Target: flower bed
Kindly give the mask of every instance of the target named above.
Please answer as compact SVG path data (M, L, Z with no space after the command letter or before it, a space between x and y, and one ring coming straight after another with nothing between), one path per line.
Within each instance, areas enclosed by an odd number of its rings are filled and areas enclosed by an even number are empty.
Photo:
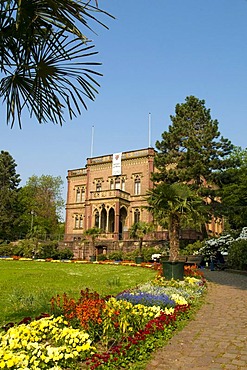
M79 299L75 300L66 294L51 299L52 316L39 318L33 321L26 320L12 327L6 326L6 332L0 333L0 368L5 369L39 370L44 369L73 369L78 368L94 370L117 369L128 367L133 363L146 359L155 348L169 338L183 318L187 318L195 304L201 297L205 290L205 281L200 277L186 277L184 281L167 281L160 276L155 281L141 285L134 289L122 292L115 297L100 297L98 293L87 290L81 291Z

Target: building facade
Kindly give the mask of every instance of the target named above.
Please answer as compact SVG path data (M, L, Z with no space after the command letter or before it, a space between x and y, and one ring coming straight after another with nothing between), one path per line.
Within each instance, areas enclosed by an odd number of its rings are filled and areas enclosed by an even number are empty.
M82 237L83 232L88 229L93 227L97 227L103 230L105 238L116 241L128 238L128 231L132 224L138 221L150 222L152 219L150 213L142 207L146 204L145 197L146 191L152 187L151 174L154 170L154 156L155 152L153 148L138 150L96 157L87 159L87 163L85 168L68 171L67 182L66 224L65 229L65 241L72 241Z
M155 171L154 162L155 150L152 148L137 150L89 158L87 160L86 167L68 171L67 182L67 191L66 214L64 246L71 246L76 257L88 258L91 252L84 244L83 240L85 240L84 233L87 229L94 227L100 228L102 232L97 244L98 249L97 253L104 253L113 251L125 245L126 246L129 239L129 228L136 222L140 221L151 222L153 217L145 208L146 202L145 197L148 190L152 188L153 184L151 180L151 174ZM195 240L199 238L199 234L192 230L187 230L183 232L183 238L188 239ZM168 238L167 231L157 231L154 240L164 240ZM208 229L215 229L214 223L208 225ZM131 244L133 247L133 240Z

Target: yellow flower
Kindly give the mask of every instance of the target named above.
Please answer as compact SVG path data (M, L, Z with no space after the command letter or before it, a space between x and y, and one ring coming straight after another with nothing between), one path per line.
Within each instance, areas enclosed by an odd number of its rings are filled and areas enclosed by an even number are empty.
M14 366L15 362L13 359L9 359L8 361L7 359L7 367L10 368Z

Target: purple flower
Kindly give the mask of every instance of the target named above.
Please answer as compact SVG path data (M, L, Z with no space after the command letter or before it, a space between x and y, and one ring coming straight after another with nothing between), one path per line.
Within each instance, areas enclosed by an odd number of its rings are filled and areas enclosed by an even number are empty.
M134 305L141 304L147 306L159 306L162 308L166 308L175 307L175 301L171 299L166 295L164 294L154 295L149 293L143 292L137 292L133 293L127 292L123 292L116 296L117 301L118 300L124 300L129 302L133 304Z

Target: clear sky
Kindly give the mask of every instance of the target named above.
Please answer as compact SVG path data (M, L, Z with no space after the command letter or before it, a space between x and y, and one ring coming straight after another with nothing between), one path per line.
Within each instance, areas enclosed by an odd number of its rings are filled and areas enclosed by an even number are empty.
M174 114L175 104L184 102L186 96L193 95L200 99L204 99L213 119L218 119L221 134L231 140L234 145L246 148L247 136L247 0L98 0L100 7L115 16L115 20L105 17L101 19L109 26L109 30L96 26L97 34L87 34L94 42L99 53L94 59L103 63L99 70L104 74L99 80L101 86L95 102L89 102L87 111L73 121L68 121L61 127L52 123L41 125L27 116L24 117L22 131L17 126L12 129L6 125L4 118L4 106L0 108L1 119L0 128L0 150L7 150L17 162L17 170L24 185L28 178L34 174L38 176L44 175L61 176L64 181L64 198L66 193L66 176L68 170L84 167L92 149L92 127L94 125L93 156L149 147L148 118L151 112L151 144L160 139L162 132L167 130L170 123L170 115Z

